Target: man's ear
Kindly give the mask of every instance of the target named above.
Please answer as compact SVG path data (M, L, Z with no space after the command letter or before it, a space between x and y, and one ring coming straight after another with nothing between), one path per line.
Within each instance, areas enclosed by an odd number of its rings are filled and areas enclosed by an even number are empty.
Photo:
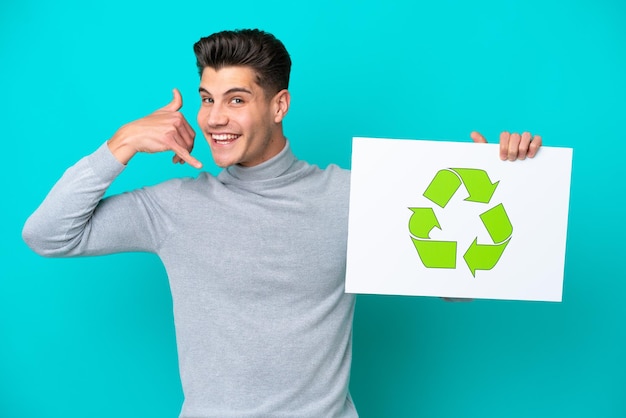
M290 94L288 90L284 89L276 94L273 99L274 109L274 119L275 123L280 123L288 112L290 104Z

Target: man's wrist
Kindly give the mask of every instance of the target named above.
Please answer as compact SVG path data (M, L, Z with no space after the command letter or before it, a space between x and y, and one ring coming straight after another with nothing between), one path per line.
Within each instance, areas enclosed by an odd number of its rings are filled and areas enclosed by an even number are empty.
M122 127L112 138L107 141L107 144L113 156L121 163L125 165L129 162L132 157L137 153L137 150L132 146L128 144L122 132L124 128Z

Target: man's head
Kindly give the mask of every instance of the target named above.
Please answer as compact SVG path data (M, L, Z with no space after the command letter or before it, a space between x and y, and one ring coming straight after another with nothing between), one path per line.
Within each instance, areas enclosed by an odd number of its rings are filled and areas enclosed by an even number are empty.
M289 109L290 99L288 88L291 61L283 44L272 35L258 30L240 30L220 32L201 39L194 46L198 67L201 77L199 91L202 102L197 117L198 123L210 147L214 161L220 168L232 165L255 166L272 158L284 148L286 141L282 128L282 121Z
M255 29L245 29L241 30L219 32L203 38L194 44L194 50L196 57L198 70L201 76L204 69L208 67L218 70L224 67L235 66L250 67L256 74L256 82L266 93L267 97L271 97L281 90L288 89L291 65L291 59L283 44L271 34Z

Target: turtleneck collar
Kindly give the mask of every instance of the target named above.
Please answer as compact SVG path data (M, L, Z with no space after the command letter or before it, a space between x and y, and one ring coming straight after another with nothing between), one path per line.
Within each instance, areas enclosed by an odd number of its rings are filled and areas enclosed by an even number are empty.
M288 139L283 149L276 155L270 159L256 166L248 167L237 165L230 166L223 170L218 176L218 178L229 175L241 181L252 181L267 180L279 177L287 171L292 165L297 160L290 147Z

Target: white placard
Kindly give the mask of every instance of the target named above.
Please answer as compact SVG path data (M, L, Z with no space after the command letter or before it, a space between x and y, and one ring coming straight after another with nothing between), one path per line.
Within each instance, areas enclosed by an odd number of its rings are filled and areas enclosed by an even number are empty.
M562 295L572 159L572 148L542 147L535 158L510 162L498 159L498 145L434 141L363 138L353 139L346 287L346 293L386 294L467 298L561 301Z

